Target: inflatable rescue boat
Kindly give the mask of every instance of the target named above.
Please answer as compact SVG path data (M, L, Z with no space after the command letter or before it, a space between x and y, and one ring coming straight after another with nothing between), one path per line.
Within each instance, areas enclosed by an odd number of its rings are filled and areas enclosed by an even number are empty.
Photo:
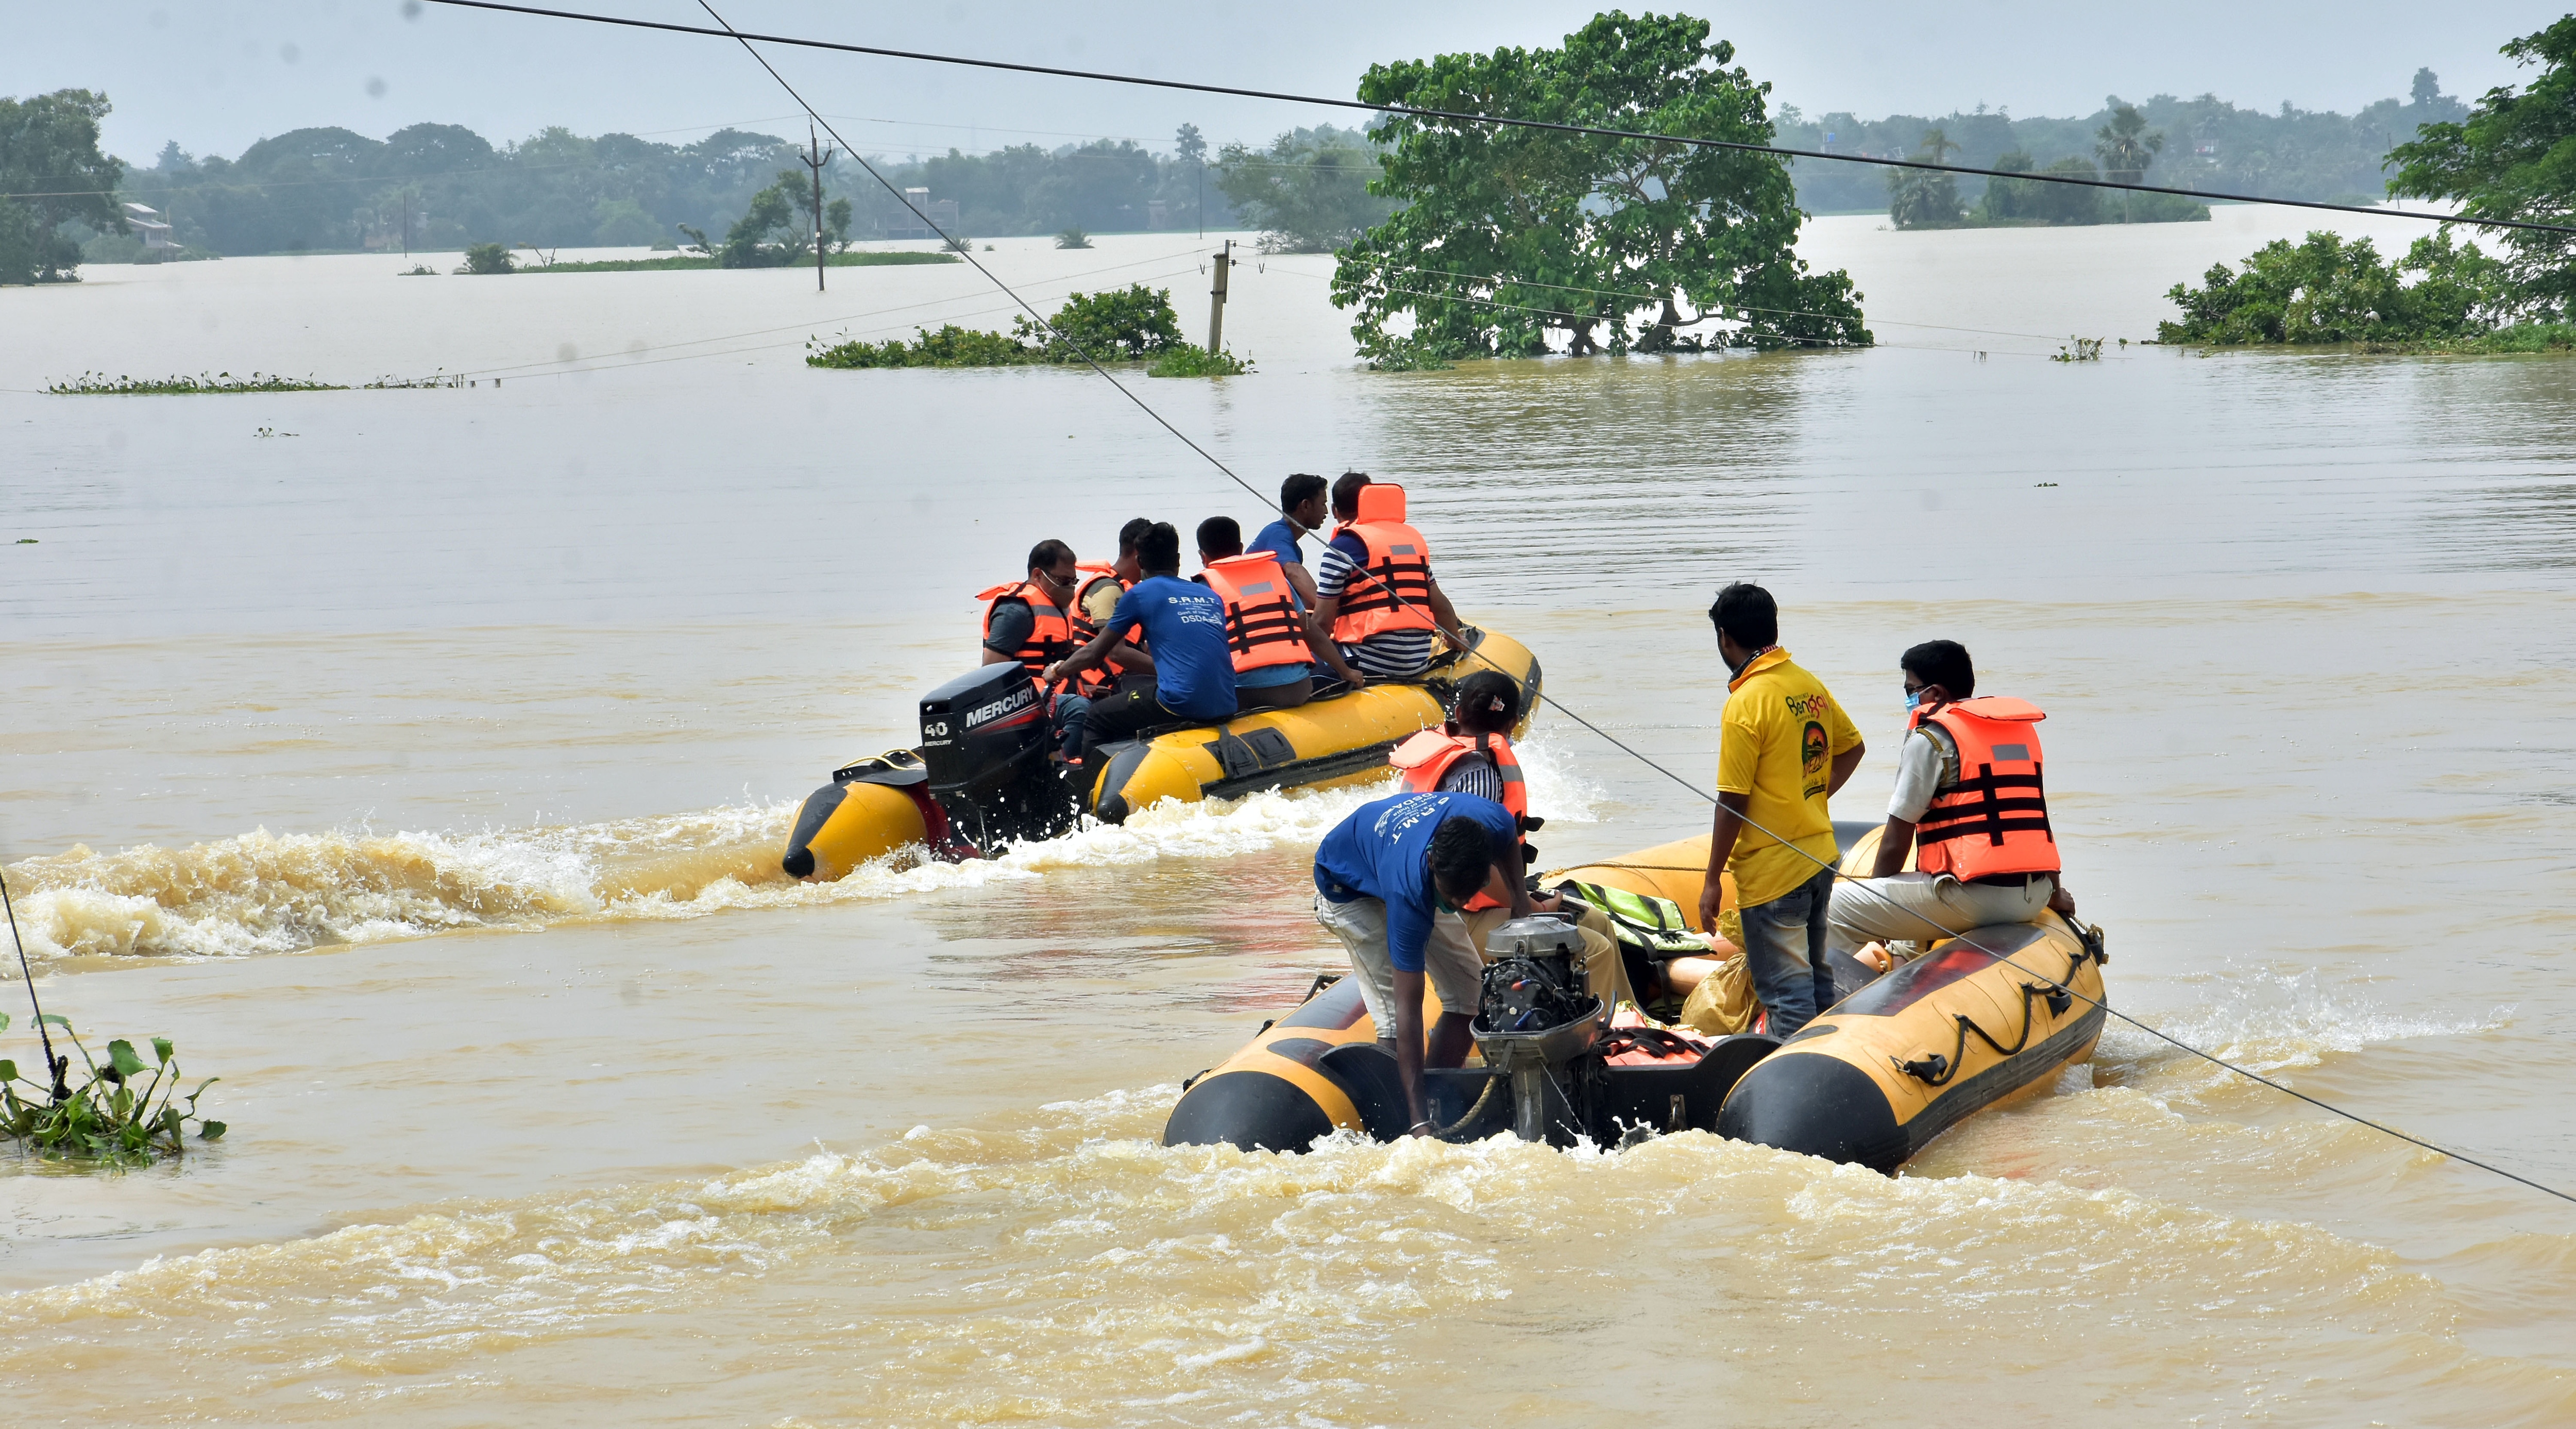
M1070 782L1049 763L1045 702L1021 665L991 664L938 687L919 702L922 745L853 761L804 802L781 861L790 876L827 882L906 844L937 842L942 824L985 854L1070 831L1084 814L1114 824L1163 799L1233 798L1267 790L1329 786L1384 778L1393 744L1443 720L1456 682L1481 670L1498 669L1520 685L1524 712L1534 707L1542 678L1536 658L1519 641L1468 626L1468 650L1443 652L1418 678L1326 693L1294 709L1257 711L1213 726L1185 726L1102 747L1097 768Z
M2046 1089L2065 1066L2089 1059L2106 1018L2101 934L2050 913L2039 923L1970 928L1880 975L1839 948L1832 951L1839 999L1785 1042L1757 1031L1712 1036L1625 1004L1611 1009L1586 996L1577 943L1546 916L1506 924L1489 938L1484 993L1473 1024L1478 1049L1466 1066L1426 1072L1431 1117L1446 1140L1473 1140L1505 1130L1563 1145L1584 1137L1605 1146L1690 1128L1891 1172L1969 1114ZM1325 975L1297 1008L1264 1025L1249 1045L1188 1083L1166 1126L1165 1145L1229 1143L1248 1149L1301 1150L1336 1129L1392 1140L1410 1124L1392 1056L1384 1052L1353 980ZM1545 889L1614 889L1686 908L1697 904L1709 843L1704 835L1540 877ZM1631 922L1617 937L1634 987L1661 986L1653 966L1682 940ZM1838 826L1844 873L1865 875L1876 858L1877 827ZM1443 1010L1426 990L1425 1023Z

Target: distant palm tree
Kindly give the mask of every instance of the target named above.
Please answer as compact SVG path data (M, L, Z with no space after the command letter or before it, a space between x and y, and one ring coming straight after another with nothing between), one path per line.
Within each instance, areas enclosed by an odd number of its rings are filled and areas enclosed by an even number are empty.
M2105 177L2114 181L2134 183L2142 181L2143 175L2165 144L2165 135L2160 131L2146 134L2146 120L2134 106L2123 104L2113 110L2111 122L2097 131L2096 154L2102 163Z
M2121 104L2113 109L2110 123L2097 130L2096 154L2102 163L2105 178L2118 183L2141 183L2145 172L2165 144L2165 135L2160 131L2146 134L2146 120L2133 105ZM2129 195L2123 192L2124 222L2129 214Z

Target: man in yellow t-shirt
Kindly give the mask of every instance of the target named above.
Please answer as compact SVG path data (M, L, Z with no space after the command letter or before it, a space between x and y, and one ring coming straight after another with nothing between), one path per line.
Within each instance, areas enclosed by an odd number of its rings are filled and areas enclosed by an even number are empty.
M1836 848L1826 801L1855 771L1866 749L1856 727L1821 682L1778 648L1776 603L1758 586L1737 582L1720 591L1710 611L1722 657L1732 674L1721 721L1717 808L1700 911L1704 927L1715 930L1721 897L1720 872L1733 873L1748 970L1769 1017L1768 1032L1785 1039L1833 1002L1833 982L1825 951Z

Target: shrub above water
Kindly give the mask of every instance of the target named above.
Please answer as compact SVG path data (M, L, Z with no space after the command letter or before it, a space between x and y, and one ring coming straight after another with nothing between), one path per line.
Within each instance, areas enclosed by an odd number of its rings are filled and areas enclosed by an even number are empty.
M189 1124L196 1125L198 1140L218 1140L227 1132L226 1123L199 1116L197 1101L219 1078L207 1078L183 1097L178 1093L182 1075L170 1040L151 1038L154 1062L147 1064L127 1040L110 1041L105 1065L92 1058L66 1018L46 1013L39 1023L56 1029L84 1064L80 1084L73 1087L69 1053L41 1079L24 1078L13 1060L0 1059L0 1133L45 1160L126 1166L147 1164L160 1157L184 1155ZM9 1016L0 1013L0 1031L9 1026Z

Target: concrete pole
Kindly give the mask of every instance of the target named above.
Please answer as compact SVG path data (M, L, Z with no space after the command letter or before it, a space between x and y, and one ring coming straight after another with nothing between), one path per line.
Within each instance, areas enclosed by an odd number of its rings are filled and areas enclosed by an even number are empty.
M1222 351L1222 334L1224 309L1227 298L1229 279L1231 240L1226 240L1224 247L1214 258L1214 279L1211 295L1211 314L1207 350L1212 354Z

